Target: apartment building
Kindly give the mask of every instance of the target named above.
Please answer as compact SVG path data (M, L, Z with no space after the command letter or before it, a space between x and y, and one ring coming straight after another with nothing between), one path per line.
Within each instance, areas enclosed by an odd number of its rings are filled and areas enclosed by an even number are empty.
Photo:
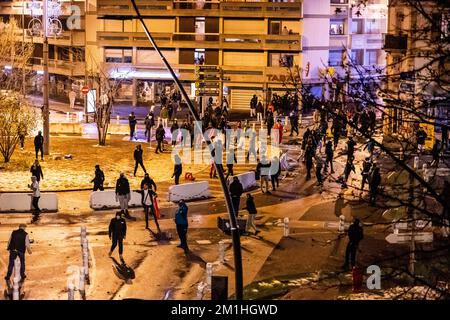
M327 69L342 75L346 72L343 67L345 50L353 65L368 66L375 65L385 67L385 54L383 48L383 35L387 29L387 0L369 0L363 5L358 5L361 1L345 0L319 0L311 1L305 0L303 7L303 43L302 47L303 51L302 66L304 70L309 69L309 73L304 75L304 82L312 87L312 91L316 96L330 93L323 89L323 75Z
M430 116L429 121L435 122L438 132L440 123L449 125L450 113L449 77L448 72L450 65L448 36L450 35L450 9L448 3L437 1L420 1L417 5L414 1L410 3L400 0L391 0L389 4L389 14L388 33L385 38L384 46L387 53L387 76L388 116L384 128L385 134L397 134L407 136L414 136L415 124ZM428 132L429 138L434 137L435 126L423 123L421 124ZM415 116L416 110L423 114L422 120ZM407 107L405 111L397 107L399 103ZM432 143L428 143L428 147L432 148ZM415 111L411 112L412 107Z
M191 96L196 98L195 77L195 67L200 64L218 66L223 72L223 92L233 108L249 108L250 97L255 93L264 101L272 92L283 91L284 78L287 73L286 67L301 64L302 4L301 0L277 2L268 1L202 0L138 0L137 3L147 25L158 45ZM174 88L174 84L157 54L147 39L129 1L117 0L59 1L62 9L59 17L64 29L59 36L49 38L49 64L51 95L67 93L74 82L79 87L84 81L87 70L102 69L112 78L120 79L121 86L116 100L128 101L135 105L158 103L162 92L168 93ZM0 15L6 20L12 15L28 29L33 18L29 3L42 3L42 1L4 1L0 1ZM26 29L26 41L33 41L36 47L32 64L37 73L31 86L34 91L40 91L39 73L42 69L42 37L30 35ZM69 30L65 22L70 18L72 4L81 7L81 24L77 30Z

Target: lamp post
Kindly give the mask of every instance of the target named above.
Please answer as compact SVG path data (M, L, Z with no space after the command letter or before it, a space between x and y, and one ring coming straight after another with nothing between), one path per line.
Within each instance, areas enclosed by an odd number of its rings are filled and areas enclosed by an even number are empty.
M42 18L43 34L43 103L42 110L43 124L44 150L44 154L49 155L50 151L49 114L49 85L48 62L48 0L43 0L43 14Z

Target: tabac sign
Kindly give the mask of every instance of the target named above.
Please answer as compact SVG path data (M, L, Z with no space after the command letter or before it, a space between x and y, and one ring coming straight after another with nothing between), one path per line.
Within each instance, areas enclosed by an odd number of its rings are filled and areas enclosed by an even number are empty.
M268 74L266 75L268 82L279 82L283 83L290 82L300 82L301 80L299 76L294 76L293 78L289 75L280 75L272 74Z

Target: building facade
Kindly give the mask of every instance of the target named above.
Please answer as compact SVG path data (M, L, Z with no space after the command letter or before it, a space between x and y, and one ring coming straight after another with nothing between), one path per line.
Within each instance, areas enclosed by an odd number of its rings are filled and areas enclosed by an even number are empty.
M285 91L283 87L287 66L301 65L302 5L301 0L279 2L263 1L252 2L234 1L182 1L138 0L137 4L145 21L157 44L179 77L190 96L196 98L195 77L195 67L199 64L217 66L221 69L223 77L223 93L228 98L231 108L248 109L251 96L256 93L264 102L272 92ZM163 92L168 93L174 88L174 84L157 54L147 39L142 27L134 15L131 2L120 0L59 1L62 8L59 18L64 29L59 37L49 38L49 64L51 95L67 95L71 87L79 88L87 80L86 75L93 70L101 70L114 79L120 79L120 88L116 100L129 102L135 105L147 105L157 103ZM6 21L12 15L28 29L32 17L28 1L0 1L0 14ZM32 36L25 30L27 41L34 41L36 48L32 63L37 73L42 71L42 37ZM72 9L74 5L80 8L80 27L70 31L66 23L74 13ZM39 93L39 74L37 74L32 89Z

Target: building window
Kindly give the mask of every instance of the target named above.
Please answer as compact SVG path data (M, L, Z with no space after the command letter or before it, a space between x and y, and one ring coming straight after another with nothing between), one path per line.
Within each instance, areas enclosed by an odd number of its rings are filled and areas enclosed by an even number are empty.
M195 64L200 65L206 64L205 63L205 49L195 49L194 54L194 58Z
M364 61L363 62L364 54L362 49L355 49L351 51L351 62L356 65L363 65Z
M343 50L330 50L329 53L329 66L341 66L342 64L342 60L344 52Z
M119 48L105 48L105 62L114 63L132 63L132 51L131 49Z
M353 19L351 23L351 33L354 34L362 34L363 32L363 20L361 19Z
M294 63L294 57L292 54L276 53L269 53L269 66L276 67L293 67Z
M380 20L374 19L369 19L367 20L366 21L366 26L365 30L367 34L377 34L383 32L381 31Z
M344 21L331 21L330 24L330 35L344 35Z
M366 50L366 64L369 65L374 65L378 64L378 50Z
M335 4L347 4L348 2L348 0L331 0L330 3Z

